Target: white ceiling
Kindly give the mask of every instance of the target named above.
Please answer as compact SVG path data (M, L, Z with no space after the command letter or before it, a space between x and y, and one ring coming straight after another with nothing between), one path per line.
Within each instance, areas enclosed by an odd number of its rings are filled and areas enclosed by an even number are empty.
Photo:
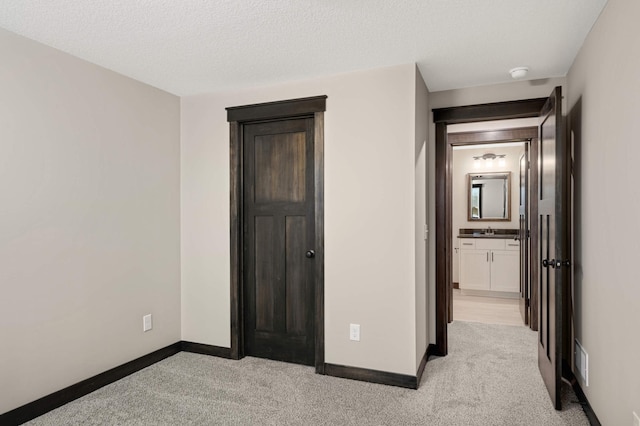
M0 5L0 27L57 48L102 66L178 95L206 93L308 78L351 71L416 62L430 90L436 91L511 81L507 70L517 66L529 66L528 79L564 76L607 0L204 0L1 0Z

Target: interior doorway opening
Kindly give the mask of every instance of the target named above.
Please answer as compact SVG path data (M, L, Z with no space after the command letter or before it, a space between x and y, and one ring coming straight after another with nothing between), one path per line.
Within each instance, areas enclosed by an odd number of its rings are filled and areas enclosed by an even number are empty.
M453 230L450 215L452 208L451 175L453 152L452 140L448 135L448 127L453 125L514 119L538 117L548 98L540 98L520 101L514 101L490 104L437 109L433 111L436 137L435 144L436 186L436 301L436 352L445 356L448 352L447 325L450 319L452 300L452 244L451 237ZM457 143L477 144L501 141L508 141L528 139L532 134L517 135L513 130L507 132L497 129L478 133L467 139L459 139Z
M538 315L530 315L538 320L538 364L541 375L556 409L561 409L560 386L564 363L570 364L570 345L566 341L570 335L570 311L566 305L570 300L571 253L570 248L571 223L569 214L571 210L570 177L571 166L570 147L567 141L562 113L562 87L554 87L549 98L544 98L438 109L434 110L436 162L436 349L439 354L446 355L448 351L448 340L447 327L451 313L452 262L451 247L452 220L449 214L452 210L451 174L453 145L447 127L452 124L519 118L539 118L537 149L531 159L538 158L538 163L531 165L530 169L536 176L531 181L537 182L536 203L531 214L530 229L523 234L531 240L532 289L538 288L539 298L530 306L538 308ZM474 137L472 142L484 143L490 140L513 140L513 135L499 134L504 131L485 132L485 139Z
M450 274L452 283L448 321L467 321L494 324L530 326L531 301L529 256L530 250L528 234L531 184L528 154L537 134L536 119L519 119L450 126L448 130L448 142L452 147L450 178L452 208L449 213L452 226L450 238L451 262ZM490 132L494 132L495 128L499 128L499 139L492 140Z

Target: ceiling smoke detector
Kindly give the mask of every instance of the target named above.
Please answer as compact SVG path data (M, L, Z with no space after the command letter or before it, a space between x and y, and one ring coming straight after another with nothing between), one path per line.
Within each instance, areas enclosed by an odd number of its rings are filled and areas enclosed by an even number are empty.
M521 79L525 77L530 69L527 67L517 67L512 69L508 72L510 73L512 78L518 80L516 79Z

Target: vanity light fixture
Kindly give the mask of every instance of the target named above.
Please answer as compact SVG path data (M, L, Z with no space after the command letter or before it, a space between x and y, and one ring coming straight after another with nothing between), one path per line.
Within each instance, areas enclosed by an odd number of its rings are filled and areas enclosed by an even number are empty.
M498 166L503 167L507 164L505 159L506 155L502 154L497 155L492 153L487 153L481 156L473 156L474 160L474 168L479 168L483 165L489 168L493 167L494 160L498 159ZM484 165L483 163L481 160L484 160Z

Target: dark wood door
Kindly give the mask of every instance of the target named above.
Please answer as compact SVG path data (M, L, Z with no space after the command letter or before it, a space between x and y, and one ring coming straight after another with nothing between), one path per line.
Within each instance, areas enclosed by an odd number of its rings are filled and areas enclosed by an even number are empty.
M568 285L569 247L568 197L569 157L563 127L561 106L562 98L561 88L557 86L541 110L540 121L538 156L539 162L538 208L539 258L538 268L540 288L538 293L540 302L539 321L538 363L540 371L555 408L559 410L561 406L560 396L562 350L563 285Z
M260 357L308 365L314 365L314 249L312 245L315 240L314 213L314 119L304 118L243 125L244 198L243 241L244 289L244 336L245 354Z
M520 301L519 305L522 318L525 325L529 325L530 309L530 290L529 267L529 143L525 144L525 151L520 158L519 165L519 231L518 238L520 242Z

